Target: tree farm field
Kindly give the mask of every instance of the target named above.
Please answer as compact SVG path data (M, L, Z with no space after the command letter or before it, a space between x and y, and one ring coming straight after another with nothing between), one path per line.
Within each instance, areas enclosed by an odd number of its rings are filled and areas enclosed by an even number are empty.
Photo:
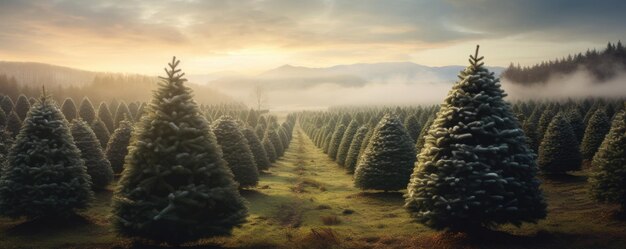
M296 126L291 144L283 157L273 164L269 171L261 174L258 187L241 191L247 203L250 215L242 227L234 229L232 237L218 237L185 244L191 248L619 248L626 243L626 227L624 222L611 216L616 206L597 204L587 196L587 171L583 170L574 174L553 179L541 177L542 186L548 205L548 217L535 224L524 224L519 228L509 225L503 226L484 238L468 238L463 235L452 233L440 233L412 221L405 209L402 194L406 191L394 192L361 191L353 186L352 176L321 152L304 133ZM117 237L111 226L109 218L112 191L98 192L92 206L76 217L64 220L26 222L22 220L0 219L0 248L158 248L156 244L134 242L128 239Z

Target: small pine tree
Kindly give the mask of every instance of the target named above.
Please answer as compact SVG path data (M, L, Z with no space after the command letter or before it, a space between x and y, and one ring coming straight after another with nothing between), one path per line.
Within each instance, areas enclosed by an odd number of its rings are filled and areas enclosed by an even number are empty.
M418 155L421 151L425 143L425 139L430 127L434 121L434 119L433 118L429 118L424 125L421 130L415 145L416 151L416 152Z
M68 97L64 101L62 105L61 110L67 120L70 122L78 117L78 111L74 102L73 99Z
M241 131L248 142L251 150L254 157L255 163L259 171L260 170L267 170L271 164L269 160L266 152L263 145L252 128L248 126Z
M283 155L284 153L284 148L281 141L276 129L268 127L267 132L266 130L267 135L271 142L275 150L276 156L277 159Z
M331 159L336 160L339 146L340 146L341 141L346 130L346 126L342 124L339 124L336 128L332 134L331 140L329 141L328 150L328 155Z
M7 116L5 112L0 108L0 130L4 130L7 124Z
M263 138L262 143L263 147L265 150L269 161L272 163L276 162L277 158L276 152L274 147L269 137L267 136L270 135L266 133L267 135Z
M15 111L19 117L22 122L25 118L28 112L31 107L30 103L28 99L25 95L21 94L18 98L16 104L14 108Z
M355 186L364 190L370 189L390 191L406 188L415 162L415 154L413 141L404 128L401 122L397 116L386 114L375 128L370 142L355 170L354 177Z
M257 185L259 179L258 170L248 143L241 131L236 121L228 115L224 115L215 121L212 126L213 133L215 134L218 143L221 147L223 152L223 158L227 163L234 175L234 179L240 184L240 187L252 187Z
M114 122L114 126L118 128L119 124L121 121L126 119L132 122L134 120L128 108L128 107L124 101L122 101L118 106L118 107L115 114Z
M87 207L94 194L90 190L91 180L80 157L80 152L73 141L68 124L63 115L50 98L44 91L41 98L27 114L24 127L20 131L14 145L9 152L8 161L0 179L0 214L14 218L23 217L34 218L67 216Z
M360 147L367 133L368 129L366 126L361 126L357 131L350 145L344 165L348 172L352 174L356 168L357 162L359 158Z
M580 143L584 137L585 127L583 122L583 118L577 108L571 108L565 112L565 116L567 120L572 128L573 131L576 136L578 142Z
M114 131L116 128L112 115L108 107L105 102L101 102L98 108L98 117L106 126L108 131Z
M206 122L192 98L191 90L183 84L185 80L177 67L179 62L174 59L166 70L168 77L162 79L147 112L135 131L125 167L113 200L113 224L118 234L129 237L139 237L177 245L181 243L211 236L227 235L231 233L233 227L241 225L245 220L247 210L234 182L233 177L225 162ZM126 121L122 121L119 126L123 126Z
M139 105L135 102L131 102L127 107L129 112L129 116L132 117L135 122L138 121L137 115L138 113Z
M338 148L336 159L335 161L341 166L344 166L348 152L352 143L352 141L360 125L359 125L358 121L354 120L352 120L346 129L344 133Z
M404 126L407 131L407 132L411 137L415 143L417 142L419 134L420 134L422 129L421 128L418 120L416 115L410 115L412 116L408 116L404 123Z
M8 114L12 112L14 107L14 103L11 98L8 95L3 97L1 103L0 101L0 106L5 113L6 114Z
M615 116L610 129L598 151L595 155L592 162L592 173L590 179L590 186L592 197L597 201L602 202L620 204L622 212L626 211L626 111L623 110Z
M252 109L251 108L248 112L246 119L246 123L250 126L252 127L256 127L258 123L259 117L258 113Z
M520 226L522 222L533 222L546 216L546 206L536 177L536 166L533 153L527 146L524 135L509 105L504 99L506 95L502 89L498 79L486 68L478 55L478 46L475 55L470 56L470 65L461 74L439 110L426 138L425 144L420 153L408 187L405 206L416 220L432 228L470 232L476 229L509 223Z
M91 125L91 127L98 140L100 145L102 149L106 149L106 147L110 137L110 133L107 128L105 124L98 117Z
M591 160L597 151L603 140L605 136L608 132L610 128L610 122L603 108L599 108L591 117L588 124L587 128L585 129L585 133L581 143L580 149L583 159L587 160Z
M85 97L84 97L79 107L79 111L78 113L80 118L84 121L88 123L92 123L95 119L96 115L94 108L89 98Z
M132 124L129 121L125 120L121 121L119 127L111 135L106 147L105 154L111 165L112 169L115 174L120 174L123 170L124 162L125 158L128 153L128 147L130 143L131 137L133 130Z
M81 157L84 161L87 171L91 178L93 190L104 190L113 179L113 172L111 168L110 162L106 159L101 147L100 143L91 128L83 121L79 119L75 119L70 126L72 136L76 145L80 151Z
M539 148L538 161L539 167L541 171L547 174L562 174L568 171L579 170L581 166L581 157L575 135L571 127L565 118L563 114L559 114L554 117L548 128Z
M8 117L7 120L6 131L8 131L10 135L14 138L17 136L21 128L22 124L22 122L16 112L12 111Z

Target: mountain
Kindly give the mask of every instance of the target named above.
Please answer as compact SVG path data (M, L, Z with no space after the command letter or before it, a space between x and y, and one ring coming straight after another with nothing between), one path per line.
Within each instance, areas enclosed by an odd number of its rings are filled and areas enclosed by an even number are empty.
M45 83L47 86L64 85L73 85L75 86L84 85L92 82L97 73L89 71L54 65L34 62L22 62L0 61L0 75L5 75L15 77L16 80L22 84L33 86L39 86Z
M369 84L403 83L408 84L433 83L452 83L456 81L458 73L466 67L460 66L431 67L408 62L386 62L382 63L364 63L345 65L339 65L321 68L315 68L287 65L272 69L253 77L248 76L230 75L207 81L209 85L222 89L234 89L249 88L260 84L265 88L273 90L296 89L303 89L324 85L335 85L343 87L363 87ZM498 75L505 68L499 67L490 67Z

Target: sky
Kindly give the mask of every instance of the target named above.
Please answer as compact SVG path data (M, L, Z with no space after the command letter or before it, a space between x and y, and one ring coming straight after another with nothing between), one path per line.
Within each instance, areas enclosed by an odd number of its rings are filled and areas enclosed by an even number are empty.
M169 1L110 0L106 1L84 0L80 1L42 0L0 0L0 60L13 61L34 61L97 71L140 73L152 75L161 74L163 67L174 55L181 59L183 68L187 73L200 74L231 71L254 74L286 64L311 67L324 67L341 64L407 61L430 66L465 65L476 44L480 44L488 66L506 66L512 62L528 65L592 48L603 49L607 42L623 39L626 32L626 1L620 0L517 0L343 0L259 0L207 1L191 0Z

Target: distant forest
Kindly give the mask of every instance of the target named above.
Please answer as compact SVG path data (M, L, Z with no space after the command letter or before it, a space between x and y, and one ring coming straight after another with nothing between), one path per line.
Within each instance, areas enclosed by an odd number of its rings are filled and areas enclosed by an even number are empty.
M547 61L528 67L523 67L512 64L502 73L502 77L510 80L514 82L527 85L547 82L551 76L560 74L565 75L572 73L580 69L585 69L599 82L610 80L626 68L626 49L619 40L616 44L608 43L605 49L601 51L594 50L588 50L584 53L580 53L559 59Z
M158 78L156 77L135 74L103 73L92 72L38 63L24 63L0 62L0 93L9 96L15 101L21 93L28 97L38 97L41 92L41 87L45 86L55 100L60 103L67 97L78 100L86 96L93 102L110 101L114 99L128 102L141 101L148 101L157 85ZM232 98L205 86L193 84L188 85L194 90L195 98L200 104L215 104L233 102Z

